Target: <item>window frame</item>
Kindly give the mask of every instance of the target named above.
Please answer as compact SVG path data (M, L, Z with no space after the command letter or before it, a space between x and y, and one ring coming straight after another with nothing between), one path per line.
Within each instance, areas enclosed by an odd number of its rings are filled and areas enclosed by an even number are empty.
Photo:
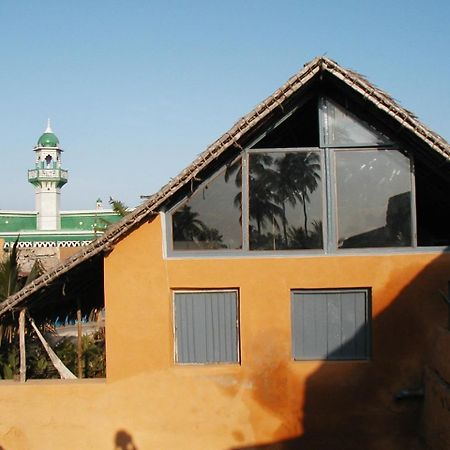
M243 247L244 251L250 255L254 255L259 254L267 256L276 253L284 255L289 255L294 253L309 254L311 255L324 254L326 250L327 234L328 225L327 220L326 175L324 153L320 147L291 147L287 148L254 148L245 150L245 173L243 173L243 193L242 214L243 220L242 225L245 239ZM314 152L319 155L321 168L320 173L322 185L321 190L322 222L322 249L282 249L272 250L266 249L264 250L250 249L250 238L249 234L250 218L249 216L250 210L249 206L250 202L250 159L251 154L277 153L301 153L304 152ZM244 194L244 184L245 186L245 197Z
M365 250L370 252L381 251L384 249L385 251L398 250L417 249L417 225L416 210L415 189L414 166L414 161L413 157L410 153L403 151L397 147L391 147L381 146L379 147L350 147L330 148L331 168L328 177L333 190L329 206L332 216L333 234L330 234L331 238L328 244L328 252L334 254L343 252L358 253ZM336 154L344 151L348 152L387 151L396 151L400 153L409 160L409 179L411 190L410 200L411 240L411 245L403 246L367 247L349 248L338 248L339 238L339 213L337 205L338 201L338 194Z
M218 252L222 253L232 254L241 252L244 245L243 223L241 225L241 231L240 235L241 239L241 249L232 249L228 248L218 249L174 249L173 232L173 216L176 211L184 205L188 203L189 199L199 191L207 186L219 177L225 172L226 168L223 166L215 172L196 187L192 194L183 198L174 205L167 211L164 214L163 230L165 230L164 237L166 252L167 255L182 255L186 256L190 255L209 254L214 254ZM235 163L241 158L241 165L242 177L244 173L244 155L242 154L230 161L229 166ZM243 189L241 185L241 214L244 215L243 196Z
M393 142L376 145L372 143L368 145L360 144L353 146L329 147L325 146L326 119L322 106L326 101L326 96L319 96L317 111L319 121L320 147L314 147L257 148L257 143L268 134L267 130L251 141L231 163L242 157L241 169L242 175L241 197L242 217L241 231L242 249L210 249L174 250L172 235L172 213L186 201L186 197L162 214L162 220L164 244L163 249L164 257L173 259L215 258L242 257L247 258L318 256L328 255L406 253L423 253L433 251L448 251L448 245L440 246L418 246L417 229L417 219L416 184L414 170L414 154ZM320 156L322 189L322 201L323 249L302 249L250 250L249 233L249 157L256 153L300 152L305 151L318 151ZM410 160L411 212L411 245L405 246L344 248L338 248L338 225L336 167L336 153L342 151L369 151L372 150L398 151ZM271 129L272 130L289 118L300 106L296 106L285 114ZM224 169L223 166L195 189L200 189L216 177L220 175Z
M173 343L173 359L175 366L207 366L230 365L234 366L241 365L241 350L240 327L241 322L240 313L240 292L238 288L210 289L206 288L202 289L172 289L172 321ZM236 339L236 348L234 349L236 357L236 361L200 361L196 362L188 361L178 361L178 348L177 327L176 304L176 294L195 294L197 293L206 293L210 294L219 293L235 293L235 304L236 315L235 319Z

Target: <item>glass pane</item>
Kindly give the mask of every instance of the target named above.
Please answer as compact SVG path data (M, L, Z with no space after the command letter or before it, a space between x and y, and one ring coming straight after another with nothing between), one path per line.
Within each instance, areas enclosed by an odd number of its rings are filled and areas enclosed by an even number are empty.
M450 228L448 218L450 214L450 180L440 176L435 169L430 169L430 166L426 165L417 157L414 162L416 207L417 221L417 242L418 246L448 246L450 243Z
M250 250L318 249L323 248L322 229L322 196L321 163L319 151L299 151L297 152L271 152L250 154L249 175L249 226Z
M182 205L172 214L172 224L173 250L222 249L240 249L242 245L241 220L241 159L228 167L222 173L200 188Z
M338 223L338 248L353 248L407 246L411 246L411 209L410 205L411 187L410 164L409 159L398 151L392 150L347 151L335 151L336 167L337 201Z
M318 104L318 99L314 97L296 111L268 133L265 137L258 141L253 147L258 149L267 148L287 148L310 147L319 147L319 137Z
M379 132L373 127L357 118L343 107L334 102L329 99L325 99L322 109L325 116L324 121L326 129L325 132L325 146L333 147L352 146L376 146L385 145L390 143L389 139Z

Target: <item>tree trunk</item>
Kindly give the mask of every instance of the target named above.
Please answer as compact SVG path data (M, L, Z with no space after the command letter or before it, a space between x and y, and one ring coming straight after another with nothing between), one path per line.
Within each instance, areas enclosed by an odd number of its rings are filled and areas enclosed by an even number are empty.
M305 237L308 238L307 221L307 216L306 203L305 196L306 195L302 194L302 198L304 217L304 225Z

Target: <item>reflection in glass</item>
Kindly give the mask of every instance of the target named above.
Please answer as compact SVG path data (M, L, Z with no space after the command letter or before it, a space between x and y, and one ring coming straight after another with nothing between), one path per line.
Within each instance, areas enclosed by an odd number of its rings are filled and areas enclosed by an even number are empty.
M250 250L316 249L323 248L322 229L322 193L320 156L318 152L310 151L300 151L296 152L278 152L254 153L249 156L249 226Z
M325 115L326 130L324 146L334 147L351 146L376 146L385 145L390 143L389 139L382 134L373 127L357 118L343 107L327 98L322 105L322 110Z
M338 248L356 248L406 246L411 246L411 207L410 203L411 189L410 160L398 151L392 150L364 150L350 151L335 151L336 166L337 201L338 221Z
M225 249L240 249L242 245L241 220L241 159L231 165L223 172L199 189L183 204L174 211L172 215L173 250Z

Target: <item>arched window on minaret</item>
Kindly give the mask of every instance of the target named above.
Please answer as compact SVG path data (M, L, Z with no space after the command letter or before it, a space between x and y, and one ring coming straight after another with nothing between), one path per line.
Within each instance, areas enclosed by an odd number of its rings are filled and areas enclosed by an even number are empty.
M47 155L45 158L46 166L46 168L51 168L52 160L52 159L51 155Z

